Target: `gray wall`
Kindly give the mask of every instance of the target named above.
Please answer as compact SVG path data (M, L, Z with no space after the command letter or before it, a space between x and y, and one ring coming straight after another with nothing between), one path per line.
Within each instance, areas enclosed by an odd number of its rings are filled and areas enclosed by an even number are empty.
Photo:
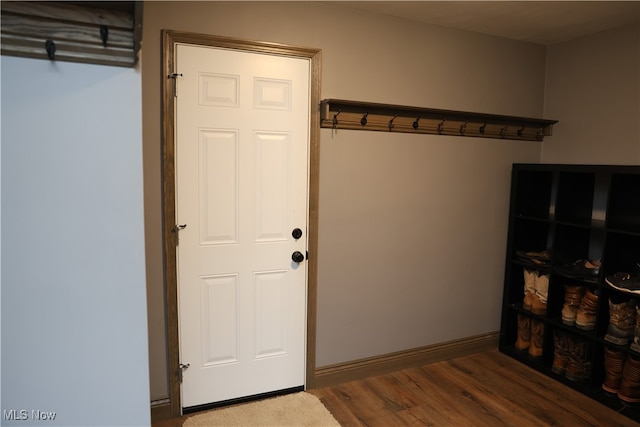
M149 424L149 393L144 251L140 72L132 69L56 62L3 56L1 81L2 157L1 173L2 235L2 287L1 291L2 359L1 376L3 425L140 426ZM55 412L55 421L34 420L32 410ZM18 410L14 415L27 420L8 420L5 411Z
M428 345L498 330L503 280L511 163L540 161L541 143L352 131L321 130L320 179L317 366L324 366ZM532 117L542 117L545 73L545 47L353 11L334 4L302 2L147 2L144 10L143 106L146 236L150 339L151 398L160 399L167 396L166 359L161 219L161 89L160 33L163 28L304 46L322 49L322 97Z
M545 115L561 121L554 130L554 135L543 143L543 163L627 164L640 164L640 26L636 25L592 35L549 47L547 57L547 81L545 93Z

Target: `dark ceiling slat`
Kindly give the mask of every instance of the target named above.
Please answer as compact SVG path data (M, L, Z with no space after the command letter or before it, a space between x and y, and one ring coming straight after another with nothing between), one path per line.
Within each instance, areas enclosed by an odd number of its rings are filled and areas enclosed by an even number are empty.
M110 10L77 3L57 2L25 2L3 1L1 5L2 13L44 18L59 22L63 22L68 21L80 24L97 25L106 25L112 28L119 28L128 30L132 30L134 25L133 18L133 7L130 12L118 10Z

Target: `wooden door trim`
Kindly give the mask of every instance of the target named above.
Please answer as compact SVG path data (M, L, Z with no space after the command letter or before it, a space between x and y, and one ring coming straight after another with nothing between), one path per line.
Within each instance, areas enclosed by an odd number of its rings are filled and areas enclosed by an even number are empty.
M307 321L306 354L306 388L314 388L315 382L317 279L318 217L319 187L319 145L320 131L319 122L321 50L281 44L167 30L162 30L162 128L162 156L163 226L163 249L166 301L169 393L172 416L180 416L182 410L180 396L179 341L177 285L176 234L174 228L176 223L175 198L175 113L174 80L170 75L175 72L175 45L179 43L225 48L251 52L310 59L310 93L309 190L309 216L308 243L309 257L307 261L307 302L306 313Z

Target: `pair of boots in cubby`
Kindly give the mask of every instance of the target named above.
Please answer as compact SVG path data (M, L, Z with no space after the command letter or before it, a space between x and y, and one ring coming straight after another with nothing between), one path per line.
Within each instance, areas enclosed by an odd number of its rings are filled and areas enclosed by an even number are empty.
M595 328L597 311L599 298L599 289L590 289L582 285L565 285L565 299L561 314L563 323L569 326L575 326L579 329L584 330L592 330Z
M609 298L609 324L604 340L611 343L622 346L626 346L631 342L631 350L640 353L640 308L638 299L615 294Z
M640 404L640 303L637 298L614 294L609 299L609 323L604 340L619 346L626 346L631 342L630 348L632 353L628 354L623 350L613 347L604 347L604 357L605 377L602 387L605 392L615 395L625 404Z
M549 275L538 272L540 271L524 268L524 291L523 308L538 315L542 315L546 314L549 283Z
M609 394L617 396L623 403L630 404L636 404L640 403L640 355L637 357L632 354L627 354L625 351L615 348L604 347L604 365L605 377L602 385L602 389Z
M552 367L552 371L559 375L563 375L571 381L581 381L589 378L591 374L591 367L589 343L587 340L560 330L554 330L554 358Z
M544 333L544 324L541 320L522 314L518 314L517 318L518 326L518 331L515 345L516 351L523 352L527 351L530 356L534 358L542 357L543 353Z

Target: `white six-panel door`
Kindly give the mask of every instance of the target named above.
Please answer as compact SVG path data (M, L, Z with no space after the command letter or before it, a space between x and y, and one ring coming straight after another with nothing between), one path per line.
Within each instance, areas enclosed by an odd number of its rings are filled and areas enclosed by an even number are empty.
M180 360L187 368L183 370L182 407L189 407L304 385L305 375L306 285L306 261L296 262L291 259L295 251L305 254L307 248L309 104L309 60L192 45L177 45L176 118L176 212L178 224L187 226L180 230L177 252ZM299 238L293 238L292 231L298 227L303 233Z

